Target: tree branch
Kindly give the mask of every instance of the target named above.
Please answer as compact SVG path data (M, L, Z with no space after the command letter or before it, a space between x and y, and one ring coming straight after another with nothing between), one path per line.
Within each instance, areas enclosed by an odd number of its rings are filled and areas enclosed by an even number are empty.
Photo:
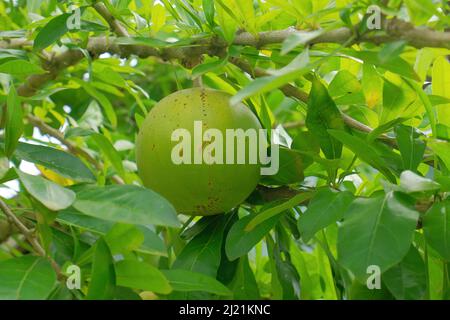
M38 255L47 258L51 262L52 267L60 279L62 275L60 268L56 262L48 256L43 248L36 238L33 235L33 234L12 211L6 203L0 198L0 209L5 215L10 222L10 223L15 225L19 231L27 240L31 245Z
M125 27L117 20L116 20L103 3L99 2L98 2L93 5L93 6L96 11L103 17L110 26L113 31L118 35L124 37L129 37L129 34Z
M406 41L409 45L418 48L428 47L445 48L450 49L450 32L442 32L433 30L426 28L416 28L413 24L395 18L384 21L384 34L378 31L375 33L370 32L363 35L356 39L354 43L372 42L378 44L402 40ZM248 32L244 32L237 35L233 43L237 45L245 45L257 47L261 47L266 45L280 43L293 34L306 37L308 36L308 32L298 30L294 28L289 28L281 30L261 32L256 36ZM334 30L327 31L307 42L308 44L329 43L333 43L342 44L348 41L353 35L353 31L345 26Z
M93 37L88 40L87 49L93 57L106 52L124 57L134 54L141 58L153 56L166 60L171 59L190 59L203 54L222 55L227 46L225 41L214 37L206 39L201 39L195 42L189 47L171 47L160 49L142 45L117 45L114 37ZM394 41L405 40L408 44L417 48L428 47L450 48L450 32L435 31L427 28L417 28L410 23L397 19L385 20L384 27L384 32L368 33L357 38L354 42L372 42L378 44ZM24 84L17 89L21 96L31 96L46 82L54 79L61 70L77 63L84 57L80 50L71 49L51 59L44 67L49 73L30 76ZM288 37L294 34L306 36L304 31L300 31L293 28L262 32L256 36L247 32L242 32L235 37L233 44L253 46L258 48L267 45L281 43ZM354 34L351 29L343 27L335 30L328 31L309 41L308 44L329 43L345 43ZM110 14L103 3L97 3L93 6L101 16L105 19L116 34L122 37L129 37L129 33L123 25ZM8 41L0 41L0 48L17 47L21 45L31 45L30 41L21 39L12 39Z

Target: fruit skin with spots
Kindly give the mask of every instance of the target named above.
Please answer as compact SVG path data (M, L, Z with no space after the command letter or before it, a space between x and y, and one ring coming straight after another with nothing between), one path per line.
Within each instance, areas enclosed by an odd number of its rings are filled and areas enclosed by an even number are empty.
M228 100L232 97L227 93L217 90L202 88L192 88L176 92L164 98L151 109L141 126L136 142L136 157L139 174L145 186L159 193L171 202L179 213L190 215L213 215L229 211L244 201L255 188L260 178L260 164L248 164L248 144L246 155L247 160L245 164L199 164L173 164L171 157L172 148L180 142L171 140L172 131L179 128L185 128L190 132L193 146L194 134L194 121L203 121L203 133L210 128L218 129L222 133L225 146L226 129L251 129L260 130L261 126L256 116L244 104L230 105ZM192 146L191 153L192 159L194 151ZM224 160L226 154L224 149Z

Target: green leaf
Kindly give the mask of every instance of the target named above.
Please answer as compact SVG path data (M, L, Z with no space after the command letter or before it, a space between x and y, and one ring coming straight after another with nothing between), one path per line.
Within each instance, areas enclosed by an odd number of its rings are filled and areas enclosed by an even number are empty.
M215 11L214 2L213 0L202 0L202 6L205 16L206 19L209 25L212 27L215 25L214 20Z
M104 237L104 239L108 245L112 254L113 255L121 253L124 254L130 252L139 248L144 240L144 235L137 227L133 225L117 223L112 227Z
M41 165L56 172L57 173L67 178L82 182L95 182L96 178L93 174L80 159L66 152L57 149L39 145L34 145L26 143L19 143L15 152L15 156L19 159Z
M155 2L152 8L151 15L151 30L153 34L155 34L164 26L166 19L166 13L165 8L162 4Z
M230 290L220 282L213 278L204 274L190 271L186 270L176 269L170 270L162 270L162 272L168 280L174 291L191 292L201 291L223 296L227 296L231 294Z
M352 73L347 70L341 70L335 75L328 88L328 92L331 97L339 97L360 92L362 89L361 83L358 80Z
M437 124L436 127L436 137L439 139L450 141L450 127L442 124Z
M431 194L436 192L441 188L440 184L430 179L425 178L411 171L407 170L402 172L400 176L400 187L403 192L412 194L416 193L427 194Z
M80 30L84 31L88 31L97 32L105 31L109 30L109 27L106 26L101 24L85 20L81 19L80 22Z
M383 124L404 115L405 111L409 108L416 98L416 95L411 92L410 90L406 90L407 88L403 86L399 86L385 79L383 87L383 100L381 116L380 121Z
M102 134L95 132L91 130L77 127L78 128L72 128L67 131L65 135L65 138L73 137L78 136L90 136L94 141L103 153L109 160L119 175L123 176L125 173L123 166L122 159L117 151L108 139Z
M261 241L264 237L275 225L278 221L280 217L279 215L273 216L259 224L250 231L246 231L245 229L248 224L255 216L250 214L242 218L235 223L233 225L227 235L225 245L225 251L229 260L234 260L248 253L257 243Z
M104 235L112 229L115 223L111 221L101 219L86 215L72 208L69 208L58 212L57 221L63 224L85 229L100 235ZM151 226L144 226L140 225L135 227L145 236L142 244L136 251L155 255L167 255L165 246L162 240L151 228Z
M405 169L413 171L416 171L418 166L423 160L423 156L425 151L426 145L424 141L419 137L423 136L417 130L412 127L402 125L398 125L394 129L396 136L403 163Z
M435 58L435 52L433 48L428 48L426 47L419 50L418 51L416 61L414 67L414 68L421 80L422 84L425 80L432 63Z
M327 188L325 188L318 191L311 200L306 211L302 214L300 216L298 220L298 227L302 238L306 243L314 236L316 232L341 219L354 198L352 194L347 191L340 192Z
M382 276L383 282L396 299L401 300L419 300L423 299L426 293L427 285L427 280L425 264L418 250L413 246L411 246L410 250L400 263L386 271Z
M407 77L413 80L420 81L418 76L411 65L406 61L402 58L398 56L389 60L384 62L380 60L378 52L365 50L358 51L351 49L346 50L342 50L342 53L350 55L357 58L361 60L365 63L371 64L382 68L405 77Z
M37 74L44 73L45 71L37 65L25 60L22 60L18 59L16 60L11 60L6 62L2 64L0 64L0 73L4 73L9 74L15 76L25 76L33 74Z
M367 63L363 63L363 69L362 86L367 105L370 109L376 106L382 101L382 95L383 81L379 74L378 74L376 69L374 65Z
M433 136L436 136L436 121L435 112L428 95L427 95L419 84L413 81L408 79L404 79L410 88L414 90L414 91L419 97L425 108L428 118ZM416 99L415 96L414 99Z
M92 265L91 280L89 284L88 291L86 298L88 300L107 300L113 298L116 285L116 278L113 258L110 250L106 242L103 238L99 238L95 245Z
M393 300L393 297L382 281L380 289L369 289L366 283L363 284L355 280L351 283L351 287L348 289L349 293L349 299L352 300Z
M305 50L293 59L291 63L281 69L271 72L272 75L258 78L252 81L246 86L237 92L230 100L230 104L234 105L247 98L254 95L264 93L276 89L285 84L298 79L316 66L318 63L309 63L309 54L308 50Z
M404 48L406 44L406 41L402 40L392 42L385 44L378 54L380 63L383 64L394 58L399 56L403 51Z
M6 157L11 157L16 147L17 147L18 141L22 134L24 129L23 120L23 113L21 104L19 98L15 89L12 84L8 93L7 102L5 128L5 142L4 149Z
M282 45L281 54L284 55L288 53L297 47L297 46L304 45L318 37L322 34L328 30L326 29L317 29L319 30L301 32L303 31L295 31L297 32L291 34L283 41Z
M250 231L263 222L269 219L274 216L278 215L284 211L300 204L305 201L310 199L314 194L314 192L301 192L290 199L282 203L274 205L269 208L263 210L250 220L245 229L246 231Z
M447 60L445 56L441 56L436 59L433 64L432 75L432 91L434 95L444 96L442 97L450 98L449 88L450 84L450 64ZM450 126L450 103L445 104L437 106L436 111L439 124L440 123Z
M192 70L192 78L196 78L208 72L214 71L226 65L228 61L228 56L226 56L226 57L209 62L197 65Z
M408 13L414 23L419 25L424 24L435 14L437 13L435 5L431 0L405 0L406 8L408 9Z
M249 264L248 257L244 256L239 259L238 268L237 266L236 274L230 285L232 289L233 293L233 299L242 300L256 300L260 299L260 294L257 282L254 274Z
M219 5L217 7L216 5L217 20L220 27L221 32L227 43L232 43L237 31L238 27L237 23L233 17L233 13L229 9L223 2L222 0L218 0L215 2Z
M359 198L353 201L344 217L344 221L338 232L338 261L352 272L358 279L364 279L368 276L367 268L372 265L378 266L382 272L399 263L409 250L418 219L418 213L405 195L397 192L390 192L385 195L369 198Z
M0 183L2 184L4 183L18 178L17 174L15 170L15 168L9 168L4 175L0 179ZM9 166L9 162L8 160L8 164Z
M28 255L6 260L0 262L0 299L5 300L42 300L47 298L56 285L56 275L49 262L43 258Z
M40 50L44 49L58 40L68 31L67 24L67 20L71 14L69 13L64 13L50 20L39 32L34 40L33 46L35 50Z
M159 225L177 227L179 224L175 210L171 204L160 195L148 189L131 185L111 185L103 187L95 186L88 186L77 192L77 198L73 205L78 210L87 215L111 221L142 225L148 225L152 224Z
M300 153L290 149L280 146L279 149L279 167L278 172L274 175L266 177L271 181L274 181L274 184L283 184L281 185L291 184L303 181L304 177L304 167L305 169L304 159L308 159L304 155Z
M122 260L115 264L116 280L117 285L130 288L156 292L156 293L167 294L171 292L172 288L165 276L160 270L146 263L134 260Z
M374 148L364 140L358 137L352 135L344 131L334 130L327 130L331 135L341 142L363 161L375 168L379 171L391 182L395 183L396 179L391 172L386 166L385 163Z
M122 176L125 174L121 158L117 151L108 139L103 135L98 133L95 133L91 135L93 139L98 146L110 161L113 166L118 173Z
M147 37L119 37L114 39L114 43L118 44L119 45L143 45L155 48L163 48L172 46L175 44L155 38Z
M297 271L291 261L290 256L288 252L282 249L278 242L274 249L273 256L275 262L277 277L279 281L282 288L283 294L283 299L286 300L300 299L300 280L299 275Z
M215 278L220 264L221 254L221 249L223 238L224 229L228 218L227 215L222 215L218 216L208 217L206 219L211 221L207 228L194 237L183 249L179 254L173 264L172 268L177 269L182 269L201 273L208 276Z
M117 116L115 112L114 108L108 98L102 93L97 90L92 84L76 78L72 79L82 86L87 93L97 101L102 107L105 114L107 118L110 122L112 127L115 128L117 125Z
M449 171L450 169L450 142L438 140L429 140L428 145L434 152L443 162Z
M35 198L50 210L56 211L64 209L70 206L74 201L76 196L74 192L44 178L40 176L35 176L27 174L17 169L16 168L16 173L17 173L26 190Z
M371 143L376 140L379 136L386 132L390 131L393 127L404 122L408 120L408 118L404 118L401 117L394 119L384 123L373 129L367 136L367 141Z
M442 256L445 260L450 261L450 199L443 200L445 201L434 203L433 205L427 212L423 220L423 227L426 240L428 244Z
M341 157L342 149L342 143L330 135L328 131L330 129L344 129L345 127L342 117L334 102L329 95L325 86L321 83L319 79L315 78L312 83L312 87L308 102L308 111L305 122L307 127L310 132L318 137L321 148L327 159L336 159Z

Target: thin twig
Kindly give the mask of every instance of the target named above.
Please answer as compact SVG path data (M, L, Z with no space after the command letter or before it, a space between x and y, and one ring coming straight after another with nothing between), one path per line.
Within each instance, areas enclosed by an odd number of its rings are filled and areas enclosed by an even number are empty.
M129 37L129 34L125 27L116 19L114 17L103 3L99 2L98 2L93 5L93 6L96 11L103 17L110 26L113 31L118 35L124 37Z
M44 249L38 241L34 236L32 231L28 229L16 215L12 211L6 203L0 198L0 208L7 218L11 224L14 224L22 235L26 238L38 255L47 258L50 262L58 277L59 278L63 277L59 265L52 259L47 255Z

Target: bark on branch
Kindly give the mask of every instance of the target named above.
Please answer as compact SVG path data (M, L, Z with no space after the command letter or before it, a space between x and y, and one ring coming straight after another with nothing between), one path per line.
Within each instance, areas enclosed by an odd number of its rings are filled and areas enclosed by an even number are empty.
M171 47L160 49L143 45L117 45L115 37L91 37L88 42L86 50L94 57L106 52L124 57L133 54L141 58L146 58L152 56L161 58L165 60L174 59L191 59L205 54L222 56L227 45L223 40L216 38L201 39L187 47ZM366 34L356 38L355 42L372 42L378 44L394 41L404 40L410 45L418 48L431 47L450 48L450 32L442 32L424 28L418 28L407 22L397 19L385 20L384 30ZM18 93L23 96L31 96L47 82L54 79L64 68L76 64L84 57L81 51L75 49L71 49L49 60L44 66L48 73L30 76L23 85L18 88ZM286 38L294 34L304 36L304 32L291 28L286 29L262 32L256 36L247 32L239 33L232 44L260 47L272 44L282 43ZM328 31L309 41L308 44L327 43L345 43L354 34L350 28L340 28L335 30ZM110 14L104 4L98 3L93 6L97 11L108 23L116 34L121 37L129 37L129 33L123 25ZM19 47L23 45L30 45L30 41L18 39L13 39L9 41L0 41L0 48Z

